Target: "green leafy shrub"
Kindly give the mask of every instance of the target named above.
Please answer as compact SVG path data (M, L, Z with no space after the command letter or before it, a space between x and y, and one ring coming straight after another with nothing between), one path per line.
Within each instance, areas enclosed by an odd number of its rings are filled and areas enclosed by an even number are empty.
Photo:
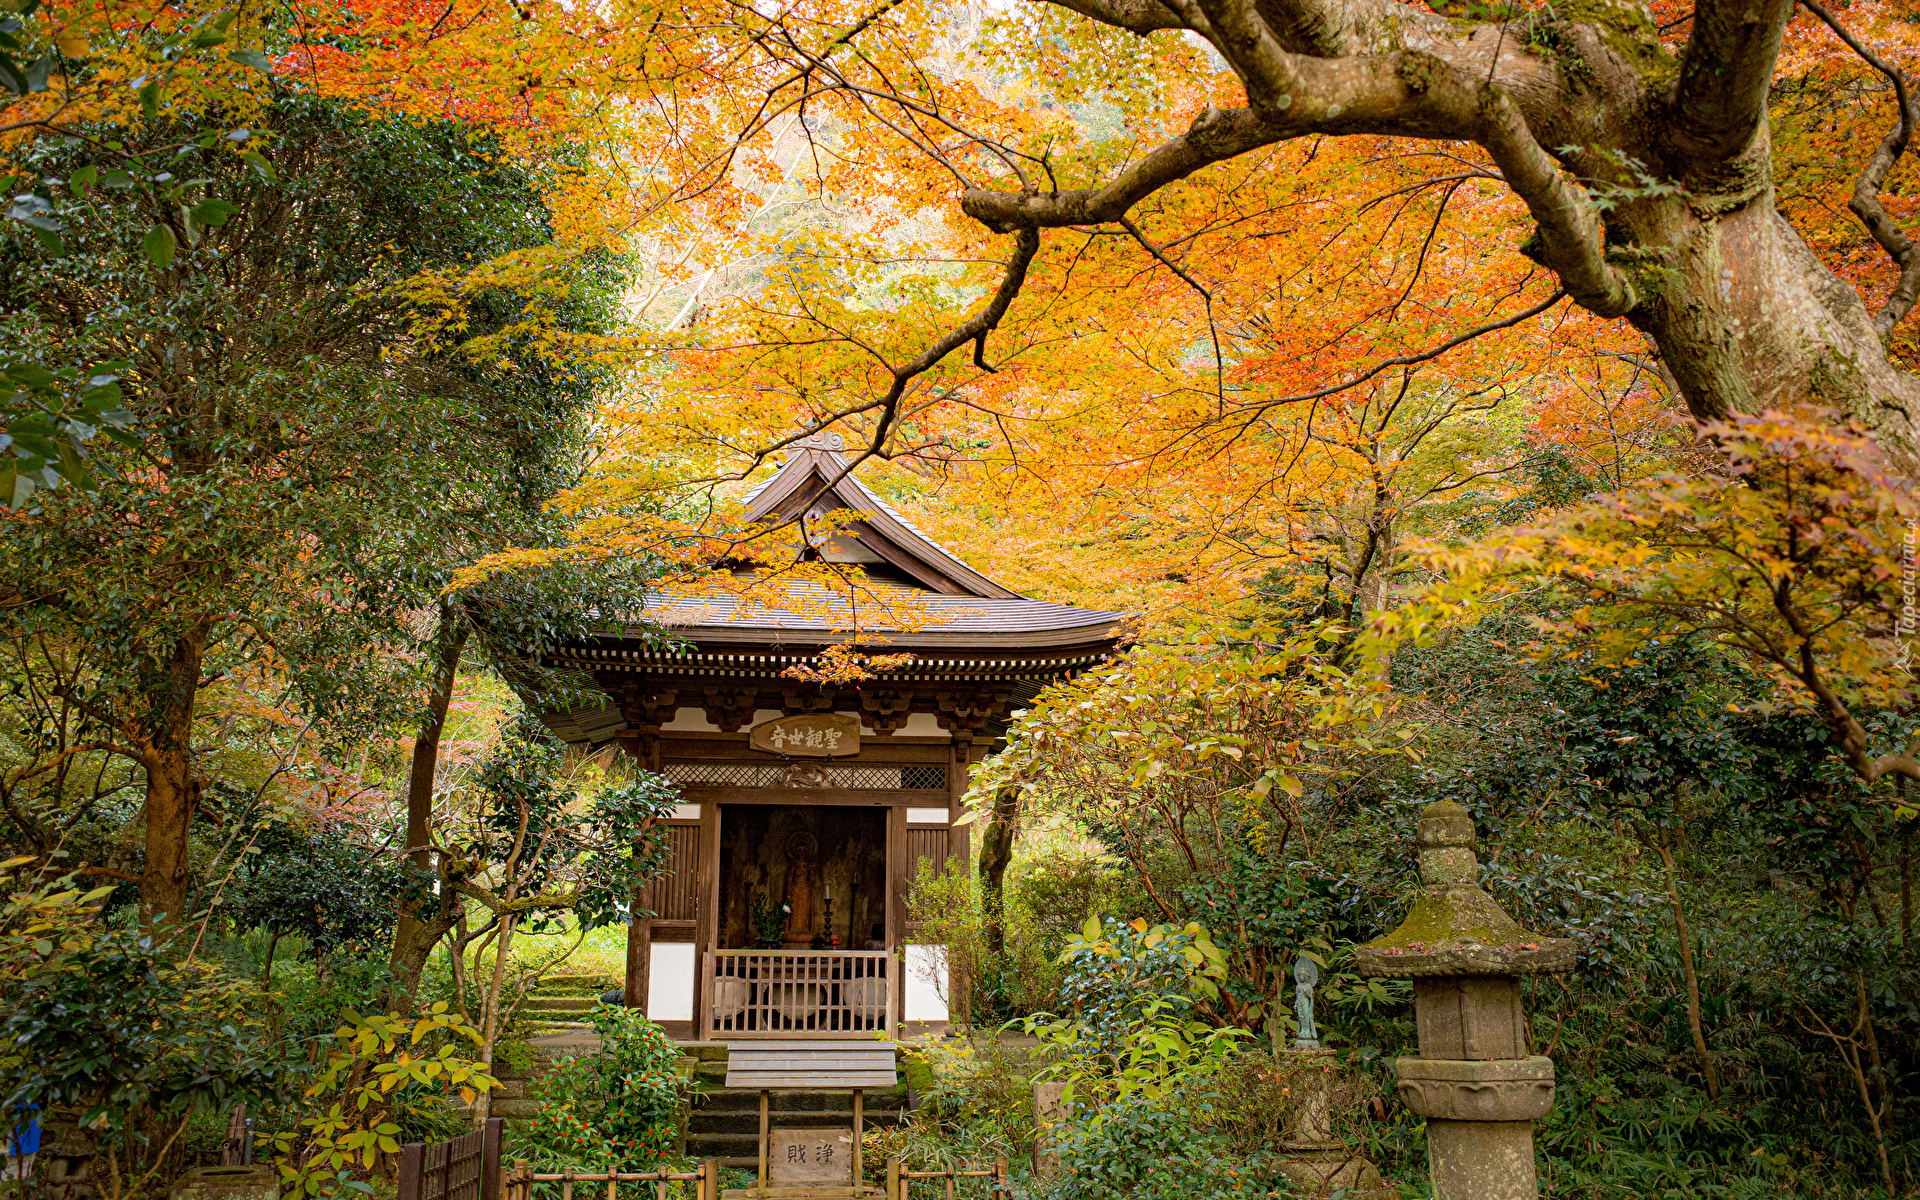
M631 1009L600 1004L592 1012L593 1024L601 1039L601 1051L560 1060L530 1089L537 1111L532 1119L512 1123L510 1157L526 1158L539 1170L620 1171L657 1170L669 1165L674 1153L684 1082L674 1069L681 1051L663 1029Z
M473 1025L438 1002L417 1020L349 1013L335 1034L322 1071L305 1093L309 1114L300 1120L301 1131L279 1130L267 1139L277 1157L284 1191L296 1197L332 1197L344 1191L369 1191L366 1181L390 1155L399 1153L407 1122L430 1130L446 1116L450 1091L470 1106L480 1094L499 1087L484 1064L460 1056L463 1047L479 1047L481 1040Z
M109 1197L138 1193L158 1172L195 1119L273 1092L288 1069L275 1056L264 1026L249 1013L250 989L206 963L178 963L143 933L77 927L65 938L50 924L36 944L54 952L40 961L22 965L3 997L9 1010L0 1027L0 1106L39 1106L49 1127L74 1126L99 1148L98 1180Z
M1135 1200L1207 1200L1290 1194L1288 1178L1279 1170L1277 1153L1271 1149L1248 1150L1232 1137L1233 1105L1217 1077L1188 1077L1157 1097L1139 1091L1098 1104L1071 1100L1051 1146L1060 1168L1033 1191L1038 1200L1101 1200L1124 1195Z
M1060 957L1066 971L1060 994L1071 1010L1067 1016L1039 1015L1021 1022L1052 1060L1041 1074L1068 1081L1070 1097L1095 1108L1109 1098L1124 1099L1141 1092L1150 1100L1192 1078L1213 1074L1230 1057L1245 1031L1214 1026L1196 1016L1197 1004L1219 995L1219 982L1226 974L1225 954L1216 947L1206 929L1195 922L1180 928L1104 922L1092 916Z
M869 1183L884 1182L886 1159L899 1158L908 1170L971 1169L1000 1157L1023 1161L1031 1151L1034 1139L1032 1065L1023 1052L991 1038L951 1040L906 1048L905 1074L914 1088L916 1107L897 1126L869 1125L863 1140L863 1162Z

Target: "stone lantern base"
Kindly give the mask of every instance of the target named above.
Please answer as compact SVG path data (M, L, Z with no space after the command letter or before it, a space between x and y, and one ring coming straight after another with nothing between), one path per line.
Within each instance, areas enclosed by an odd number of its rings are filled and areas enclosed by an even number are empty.
M1275 1058L1294 1096L1294 1117L1281 1148L1286 1152L1280 1167L1298 1189L1310 1195L1325 1195L1344 1188L1351 1200L1384 1200L1394 1194L1386 1189L1376 1166L1353 1148L1333 1138L1332 1119L1333 1110L1357 1103L1361 1098L1353 1081L1343 1076L1337 1065L1337 1051L1327 1048L1288 1048L1279 1050Z
M1340 1147L1298 1151L1291 1148L1279 1166L1299 1190L1310 1195L1326 1195L1343 1188L1350 1200L1387 1200L1398 1193L1386 1187L1375 1165L1351 1148Z

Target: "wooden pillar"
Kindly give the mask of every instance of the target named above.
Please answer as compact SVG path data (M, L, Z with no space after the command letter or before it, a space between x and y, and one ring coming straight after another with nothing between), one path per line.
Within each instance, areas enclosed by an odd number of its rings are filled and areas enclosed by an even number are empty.
M863 1169L863 1089L855 1087L852 1091L852 1168L853 1188L860 1189L864 1188Z
M709 951L717 948L718 930L721 840L721 805L705 800L702 804L699 856L700 865L696 897L697 909L695 935L695 983L693 991L693 1014L696 1033L708 1027L705 1015L710 1008L713 983L707 964Z
M646 1015L650 976L652 922L650 918L638 918L630 921L626 957L624 1003L626 1007L640 1010L642 1015ZM644 906L648 898L643 890L635 893L634 902L636 907Z
M886 853L886 871L888 883L888 901L886 911L886 940L894 962L890 987L893 997L893 1011L896 1028L887 1031L889 1039L898 1035L897 1025L905 1020L905 943L908 914L907 901L911 864L908 858L907 829L907 808L899 805L890 805L887 810Z
M967 788L974 751L971 734L956 731L950 747L948 775L950 822L958 821L965 813L963 798ZM971 963L958 960L949 946L948 957L948 1004L950 1021L969 1028L970 1016ZM945 871L969 871L971 826L949 826Z
M764 1193L768 1183L768 1165L770 1126L770 1090L762 1089L759 1094L759 1140L757 1182L757 1190Z
M651 954L651 917L638 917L629 921L624 979L623 1002L626 1007L640 1009L644 1016L648 996ZM660 729L658 725L642 725L618 735L619 745L645 769L656 772L661 768ZM638 912L649 907L651 886L637 889L630 898L631 911Z
M948 773L949 805L949 822L959 821L965 811L962 799L967 789L973 751L970 735L957 734L950 746ZM970 826L950 827L948 842L948 869L964 869L969 856L970 838Z

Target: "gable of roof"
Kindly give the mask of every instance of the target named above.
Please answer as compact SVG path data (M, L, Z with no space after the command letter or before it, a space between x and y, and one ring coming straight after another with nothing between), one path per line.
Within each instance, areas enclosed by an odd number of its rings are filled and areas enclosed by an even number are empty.
M997 583L947 551L854 478L843 456L844 440L839 433L816 433L798 445L775 475L748 498L747 507L751 519L779 521L841 509L858 511L862 518L845 527L842 532L931 591L947 595L994 599L1023 599L1019 594Z

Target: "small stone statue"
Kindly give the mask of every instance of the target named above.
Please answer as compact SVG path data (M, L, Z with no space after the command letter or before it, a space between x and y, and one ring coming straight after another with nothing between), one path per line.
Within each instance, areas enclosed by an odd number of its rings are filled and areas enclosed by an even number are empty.
M1318 968L1311 959L1303 956L1296 960L1293 973L1296 983L1295 1009L1298 1021L1298 1031L1292 1046L1296 1049L1320 1049L1314 1018L1313 990L1318 980Z

